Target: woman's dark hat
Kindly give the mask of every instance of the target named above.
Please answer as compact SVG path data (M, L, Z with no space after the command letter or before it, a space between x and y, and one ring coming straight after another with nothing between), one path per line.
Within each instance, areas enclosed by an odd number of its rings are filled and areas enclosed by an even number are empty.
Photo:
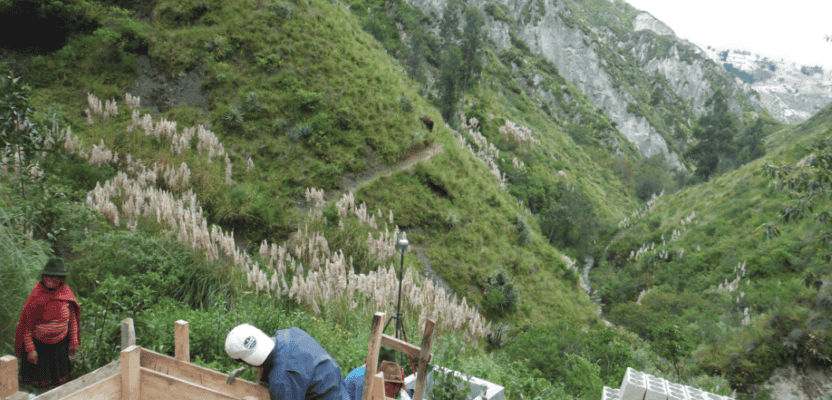
M52 258L46 264L44 268L41 272L41 275L45 275L65 277L69 274L66 268L62 259Z

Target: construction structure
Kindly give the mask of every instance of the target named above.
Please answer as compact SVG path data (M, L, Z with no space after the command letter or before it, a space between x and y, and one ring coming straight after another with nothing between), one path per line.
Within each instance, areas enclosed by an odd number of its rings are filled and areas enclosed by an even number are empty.
M602 394L602 400L733 400L732 398L719 395L701 390L693 387L671 382L644 372L637 371L628 367L619 389L604 387Z
M171 399L201 400L205 399L236 400L270 399L269 390L265 387L236 377L237 370L229 374L198 366L190 363L189 327L186 321L180 320L175 322L175 358L145 349L135 344L135 332L132 317L123 320L121 333L122 349L120 358L96 370L36 397L37 400L144 399ZM377 371L380 343L420 359L419 371L414 400L421 400L424 393L426 371L431 358L430 349L434 334L435 320L427 320L422 346L418 347L382 333L381 322L386 314L378 312L374 316L368 349L363 400L385 400L383 374ZM29 399L29 393L19 391L18 380L18 359L13 356L7 355L0 358L0 400L20 400Z

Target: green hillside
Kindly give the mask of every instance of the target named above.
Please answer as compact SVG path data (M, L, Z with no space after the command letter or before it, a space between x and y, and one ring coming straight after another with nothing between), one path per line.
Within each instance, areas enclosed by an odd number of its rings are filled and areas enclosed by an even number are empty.
M694 355L696 363L685 363L681 378L656 339L633 325L630 332L607 328L582 288L581 265L588 254L600 262L590 279L605 305L605 317L619 325L642 288L647 276L610 261L611 252L625 253L678 221L703 206L678 207L663 218L670 196L663 196L649 214L622 231L620 221L645 207L644 201L663 188L674 189L685 182L660 159L644 159L597 106L515 36L510 50L499 52L486 40L475 52L484 65L449 109L440 80L450 45L438 34L441 17L425 15L403 3L296 1L0 1L0 16L19 8L21 21L55 23L48 42L31 39L3 42L0 58L4 78L0 101L1 146L0 213L4 252L0 264L3 304L0 314L1 352L12 353L12 334L19 312L45 259L52 254L66 258L72 272L69 282L82 304L82 357L74 362L78 374L94 369L117 357L118 321L135 318L139 344L172 355L172 322L190 320L194 362L227 372L237 366L225 355L220 339L237 323L248 322L270 331L295 325L307 330L333 355L345 374L365 358L370 316L379 309L394 313L400 253L394 248L397 235L404 232L412 245L403 258L405 324L413 342L428 315L439 317L441 363L507 386L507 398L599 398L602 385L618 387L627 365L723 394L731 392L724 375L741 391L747 387L721 364ZM401 37L421 30L424 35L416 65L410 61L412 42ZM741 173L760 170L760 160L705 185L725 185ZM664 293L679 297L685 288L666 283L642 300ZM769 154L784 150L775 143L790 141L777 134L769 139ZM823 130L826 125L811 120L795 129ZM720 231L701 234L703 252ZM804 290L782 300L789 304L810 295ZM427 278L437 273L449 286L434 286ZM727 329L726 337L740 340L743 329ZM709 197L689 194L699 185L672 196ZM782 241L796 226L782 226ZM783 278L783 291L796 285ZM716 283L723 275L703 274Z
M653 209L612 241L591 277L598 287L598 296L605 305L604 314L611 322L625 326L647 340L655 339L656 327L668 320L679 325L698 344L691 356L694 365L711 373L725 375L735 388L753 391L781 365L825 366L829 364L829 340L828 283L830 276L829 251L822 238L829 225L824 220L830 205L824 193L810 201L801 219L792 211L791 220L782 217L787 206L800 208L800 196L791 195L790 186L798 191L800 180L789 183L794 178L815 176L815 170L824 171L829 167L821 163L812 168L804 158L813 153L821 161L828 150L815 149L811 144L827 142L832 134L832 108L827 107L805 123L776 132L766 142L769 155L713 180L661 198ZM794 166L805 165L794 173L775 178L763 165Z

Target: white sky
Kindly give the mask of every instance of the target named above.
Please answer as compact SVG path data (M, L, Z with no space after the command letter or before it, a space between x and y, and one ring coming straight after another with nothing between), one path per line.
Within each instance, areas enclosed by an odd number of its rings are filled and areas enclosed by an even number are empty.
M832 43L824 40L825 35L832 35L832 0L699 0L624 0L636 8L650 13L673 29L677 36L703 47L708 44L718 49L735 49L746 50L778 60L782 58L800 65L823 65L825 71L832 70Z

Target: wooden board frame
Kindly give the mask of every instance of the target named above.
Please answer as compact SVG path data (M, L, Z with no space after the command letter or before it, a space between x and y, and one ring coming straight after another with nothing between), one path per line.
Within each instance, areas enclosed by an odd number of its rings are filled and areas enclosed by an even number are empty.
M54 400L167 399L171 398L232 400L265 399L271 398L268 389L256 383L236 378L231 384L227 384L228 374L195 365L190 363L188 322L180 320L175 322L175 358L154 352L135 345L135 332L132 319L128 318L122 321L122 345L127 345L122 351L119 359L97 370L37 397L40 400ZM27 399L29 394L19 391L17 371L17 357L3 355L0 359L0 396L4 399ZM79 383L84 386L76 387Z
M425 388L428 364L432 360L431 347L434 338L436 319L427 319L421 347L415 346L382 333L382 322L386 314L382 312L377 312L373 316L365 370L362 400L385 400L383 376L379 381L381 373L377 373L379 346L383 344L403 353L419 358L419 368L415 392L412 400L422 400Z

